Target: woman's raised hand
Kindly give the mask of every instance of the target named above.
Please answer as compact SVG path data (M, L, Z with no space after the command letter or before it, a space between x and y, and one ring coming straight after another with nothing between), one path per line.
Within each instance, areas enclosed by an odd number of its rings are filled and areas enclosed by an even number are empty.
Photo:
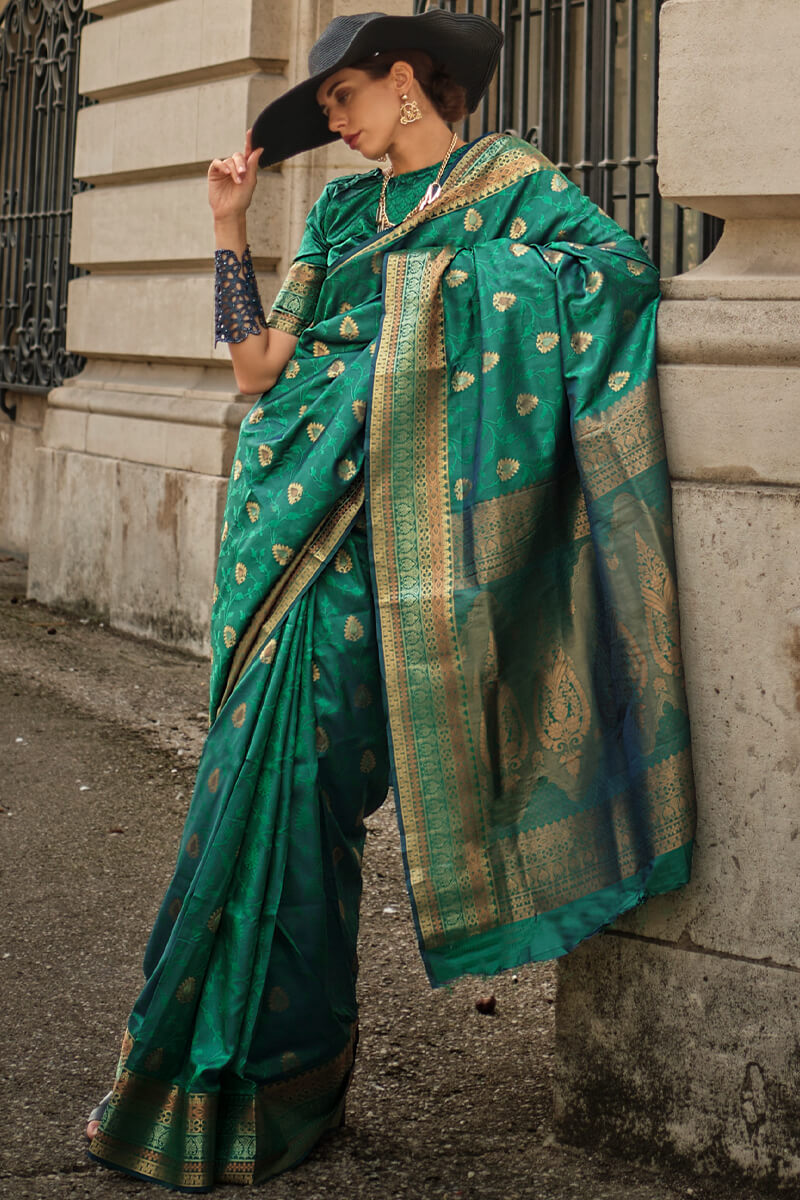
M252 148L252 129L247 129L244 152L237 152L224 159L213 159L208 170L208 194L215 221L221 221L243 215L250 204L257 181L258 161L263 148Z

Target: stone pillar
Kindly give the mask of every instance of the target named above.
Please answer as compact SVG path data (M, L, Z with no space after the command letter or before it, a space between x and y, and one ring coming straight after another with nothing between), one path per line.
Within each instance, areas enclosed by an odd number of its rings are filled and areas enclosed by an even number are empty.
M264 105L307 74L307 50L332 15L359 9L346 0L85 0L85 6L100 17L82 33L80 90L97 102L79 113L75 174L95 187L74 197L71 261L92 272L70 284L67 347L89 358L84 372L50 394L37 466L29 555L29 594L38 600L96 611L121 628L196 651L206 650L211 588L227 479L241 419L253 401L238 394L226 346L213 347L213 228L204 179L210 159L244 145L244 132ZM344 150L311 153L261 175L247 223L263 301L268 308L300 236L305 215L329 175L364 168L364 160Z
M563 960L558 971L556 1115L562 1138L648 1159L674 1157L698 1171L721 1171L796 1189L800 1178L800 559L800 162L793 143L793 116L800 107L800 76L797 65L800 13L796 0L667 0L661 18L659 175L664 197L725 218L724 236L712 256L694 272L666 281L659 323L660 379L674 494L682 627L699 797L699 824L694 875L688 888L643 907Z

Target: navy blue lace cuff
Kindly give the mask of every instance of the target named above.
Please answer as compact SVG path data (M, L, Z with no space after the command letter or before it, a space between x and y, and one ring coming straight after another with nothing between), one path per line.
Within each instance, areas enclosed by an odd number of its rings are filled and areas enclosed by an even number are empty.
M228 343L239 343L252 334L260 334L267 323L259 294L251 257L249 245L246 245L241 262L234 251L226 249L215 250L215 347L220 341Z

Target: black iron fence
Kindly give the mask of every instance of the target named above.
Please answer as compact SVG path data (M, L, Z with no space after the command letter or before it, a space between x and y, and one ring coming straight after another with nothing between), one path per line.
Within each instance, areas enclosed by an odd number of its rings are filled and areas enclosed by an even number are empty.
M79 370L85 361L65 351L67 283L80 272L69 265L72 196L82 187L72 179L77 111L85 102L78 96L78 56L81 31L88 19L81 0L10 0L0 16L0 408L14 416L4 397L7 390L45 392Z
M711 251L721 235L722 221L660 199L657 183L658 16L662 0L415 0L415 12L438 8L486 15L504 30L505 40L498 72L478 112L465 124L464 136L471 138L495 129L512 131L534 143L616 221L639 239L666 276L696 267Z

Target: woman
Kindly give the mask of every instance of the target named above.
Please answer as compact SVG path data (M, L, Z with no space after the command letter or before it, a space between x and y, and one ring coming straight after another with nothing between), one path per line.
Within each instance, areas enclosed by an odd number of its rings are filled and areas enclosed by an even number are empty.
M312 51L310 79L264 110L242 152L210 164L209 191L217 235L217 338L228 342L239 388L260 396L242 427L225 513L212 621L211 725L173 879L146 949L146 985L130 1017L116 1082L89 1152L99 1163L190 1191L263 1179L297 1162L342 1118L356 1041L356 943L364 821L394 783L409 888L423 957L432 983L560 955L634 905L688 879L693 831L692 775L678 641L667 478L655 391L654 351L657 275L643 250L529 144L500 134L463 144L448 124L476 107L494 69L502 37L490 21L438 11L400 19L371 13L334 20ZM391 168L333 181L312 210L293 268L265 321L247 248L245 216L261 166L338 137Z

